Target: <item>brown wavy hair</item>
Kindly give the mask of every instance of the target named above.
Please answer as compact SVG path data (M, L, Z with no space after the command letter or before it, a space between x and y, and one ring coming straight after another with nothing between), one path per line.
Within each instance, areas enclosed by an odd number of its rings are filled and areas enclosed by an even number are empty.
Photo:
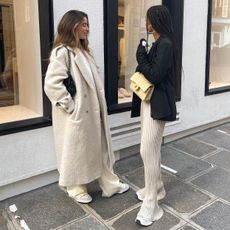
M87 22L88 20L88 15L85 13L81 11L75 10L70 10L64 14L58 25L57 29L57 33L56 37L54 41L53 48L54 48L62 44L70 47L74 49L74 48L78 48L85 51L89 52L89 49L88 45L89 43L88 39L79 39L79 38L74 28L80 24L84 18L84 17L87 18Z

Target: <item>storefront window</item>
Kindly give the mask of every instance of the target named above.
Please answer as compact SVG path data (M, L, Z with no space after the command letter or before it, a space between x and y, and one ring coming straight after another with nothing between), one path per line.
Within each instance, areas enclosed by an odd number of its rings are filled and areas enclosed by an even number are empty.
M207 48L211 50L210 51L209 76L207 84L208 92L214 91L218 92L224 89L230 89L230 30L230 0L209 0L210 8L210 18L211 22L210 25L211 29L210 34L210 47Z
M131 75L133 74L137 65L135 56L137 46L141 37L147 39L146 29L145 22L146 12L149 7L156 5L162 4L162 0L131 0L119 0L118 13L118 72L119 76L118 81L118 104L122 103L126 103L131 101L131 93L129 88ZM149 45L151 42L149 40ZM152 36L149 37L152 39Z
M33 118L42 116L43 112L42 93L41 64L40 45L38 1L24 0L0 0L0 124L15 121Z
M148 8L155 5L165 5L170 11L172 18L177 42L179 50L179 62L181 63L182 50L183 10L183 0L116 0L112 1L108 0L104 0L105 18L104 23L105 27L105 90L109 113L121 112L130 110L132 97L132 94L129 88L130 82L130 78L135 71L137 65L136 58L136 50L141 38L147 39L146 26L146 13ZM150 47L154 37L150 35L148 38L148 43ZM177 100L180 100L180 82L177 92Z

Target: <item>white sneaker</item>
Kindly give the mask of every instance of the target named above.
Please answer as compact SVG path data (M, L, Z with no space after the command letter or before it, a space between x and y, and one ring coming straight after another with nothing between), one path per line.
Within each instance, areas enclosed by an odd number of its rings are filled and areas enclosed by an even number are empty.
M136 193L138 200L143 201L144 199L144 198L140 192L138 190Z
M105 192L102 192L102 197L107 197L108 198L116 194L120 194L124 193L129 190L129 185L124 183L119 182L121 183L119 183L119 187L118 190L119 188L118 192L117 189L111 194L107 194L109 193L106 194Z
M119 192L116 193L121 194L129 190L129 185L125 183L120 183L121 188Z
M84 195L77 197L79 196L72 197L73 199L80 203L86 204L91 202L92 201L92 197L88 194L84 194Z
M137 215L136 219L135 220L136 223L142 226L146 226L144 227L152 225L153 223L154 222L160 219L162 218L160 217L162 217L164 213L163 208L162 210L159 206L159 210L158 210L159 212L154 219L155 220L149 220L143 217L144 216Z
M163 186L160 190L160 192L158 189L157 198L158 201L164 199L166 195L166 192Z
M135 222L141 226L147 226L145 227L152 225L153 223L153 221L147 220L141 217L137 217L135 220Z

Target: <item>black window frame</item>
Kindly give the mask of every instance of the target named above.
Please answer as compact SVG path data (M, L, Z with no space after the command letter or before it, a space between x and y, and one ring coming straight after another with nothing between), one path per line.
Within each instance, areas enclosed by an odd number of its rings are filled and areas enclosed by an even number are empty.
M52 45L54 35L53 22L53 0L38 0L39 18L40 40L41 62L41 68L42 76L41 74L42 86L44 83L45 74L47 69L50 52ZM8 122L6 123L0 124L0 136L18 132L30 130L44 127L52 125L51 116L51 107L50 103L43 90L42 92L43 104L43 116L36 118L29 119L12 122Z
M206 63L205 80L205 96L222 93L229 92L230 90L230 86L218 87L219 88L209 89L210 73L210 58L211 48L211 44L212 20L212 4L213 4L212 0L208 0L208 8L207 25L207 34L206 51Z
M105 94L107 102L108 108L108 113L111 114L123 112L131 110L131 102L127 103L118 104L118 94L117 96L118 83L117 79L118 73L118 31L117 27L118 17L118 0L104 0L104 68L105 90ZM162 0L162 5L165 5L169 10L171 14L175 33L178 47L179 51L179 63L182 67L182 58L183 36L183 24L184 4L184 0ZM175 100L180 101L181 99L181 77L180 79L177 99Z

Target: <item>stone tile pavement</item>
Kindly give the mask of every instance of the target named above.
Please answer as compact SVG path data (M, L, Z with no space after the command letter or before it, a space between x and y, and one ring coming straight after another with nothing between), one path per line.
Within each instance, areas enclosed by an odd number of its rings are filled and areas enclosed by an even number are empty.
M212 230L230 230L230 123L222 125L167 144L162 147L162 169L163 179L167 195L160 203L165 212L163 218L156 222L151 226L144 229L159 230L199 230L203 229ZM21 229L19 223L25 224L32 230L60 229L61 230L103 230L107 229L128 230L143 229L143 227L136 225L134 221L141 204L136 198L135 191L144 186L144 177L143 164L140 155L136 154L123 159L117 162L115 166L115 170L122 180L128 183L131 188L127 193L120 195L116 195L111 198L102 198L100 190L96 182L89 185L89 191L95 201L88 205L77 204L63 192L56 183L0 202L0 230L13 229ZM10 205L16 205L18 211L12 212L8 211Z

